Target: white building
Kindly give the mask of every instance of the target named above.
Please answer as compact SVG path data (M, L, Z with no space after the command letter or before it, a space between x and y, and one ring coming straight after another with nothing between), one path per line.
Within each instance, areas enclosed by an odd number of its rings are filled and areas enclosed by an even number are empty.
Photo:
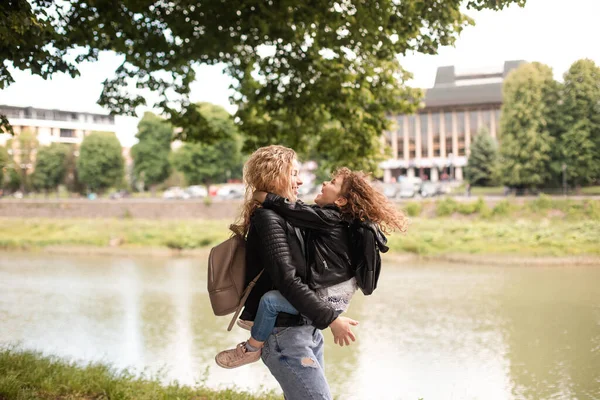
M384 134L383 140L392 148L392 158L382 163L381 167L384 171L384 182L397 181L400 176L419 177L433 181L444 179L463 180L463 167L466 166L472 140L484 128L498 141L502 140L499 124L502 104L502 84L507 75L525 61L510 61L491 69L469 70L461 70L453 66L447 66L438 68L434 87L426 90L424 102L425 106L415 114L394 116L392 129Z
M58 110L53 110L28 107L20 107L5 105L0 105L0 114L6 115L14 130L15 137L25 130L29 130L36 135L40 145L48 145L52 143L67 143L79 145L85 136L94 131L116 132L114 116L101 114ZM0 145L5 146L7 141L13 137L6 133L0 133Z

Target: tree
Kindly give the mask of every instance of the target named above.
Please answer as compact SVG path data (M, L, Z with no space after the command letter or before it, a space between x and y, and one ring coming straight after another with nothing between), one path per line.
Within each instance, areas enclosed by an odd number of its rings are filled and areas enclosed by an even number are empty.
M465 170L466 179L474 186L491 186L495 184L495 180L497 173L496 171L498 159L498 147L496 141L491 136L486 128L482 128L478 135L474 139L470 148L470 154L468 160L468 164Z
M7 171L7 168L10 162L10 157L5 147L0 147L0 190L3 186L4 182L4 176Z
M77 77L79 62L97 60L101 51L110 50L123 56L123 62L117 69L114 77L105 81L99 103L117 114L133 114L136 107L147 102L142 95L126 85L159 93L158 107L175 126L184 128L178 138L214 143L226 136L221 132L212 130L207 120L189 100L190 85L195 79L195 65L223 63L226 72L234 79L232 100L238 107L237 115L241 132L248 137L246 149L269 143L283 143L302 151L308 136L319 136L318 147L332 152L332 160L353 166L374 169L380 156L379 137L389 124L387 117L390 113L413 113L419 105L422 92L405 86L411 75L400 66L397 56L411 52L435 54L440 46L452 45L464 27L473 23L460 9L502 9L511 4L525 5L525 0L450 0L442 2L391 1L265 1L229 0L226 5L217 1L155 1L123 0L118 2L85 0L55 2L48 0L6 0L0 7L0 56L15 67L46 77L61 71ZM0 70L0 90L13 81L7 66ZM71 49L75 57L66 57Z
M19 188L23 193L30 189L30 184L29 173L33 168L37 150L39 143L35 134L29 130L24 130L14 139L12 139L7 142L7 148L9 149L9 153L12 152L14 164L14 170L19 176ZM13 178L11 174L11 181L16 182Z
M552 139L547 129L545 101L546 86L548 82L553 81L551 68L538 63L528 63L520 66L506 77L503 87L503 95L504 101L500 123L502 132L500 152L501 172L503 183L518 189L539 188L549 176L548 165L550 161L550 155Z
M83 184L79 181L78 177L77 166L77 162L79 153L79 149L77 145L73 144L63 144L67 150L66 165L66 169L65 184L68 192L84 193L86 189Z
M88 187L89 190L101 192L110 187L118 184L122 181L124 172L124 161L122 155L121 145L114 133L102 132L94 132L84 138L81 145L79 157L77 161L77 167L79 180Z
M241 178L243 163L241 152L241 139L231 117L223 107L201 102L198 106L212 128L229 132L229 137L211 145L203 143L186 143L177 151L173 153L172 160L174 167L183 173L189 185L202 184L207 186L216 182L223 182L231 178Z
M563 99L561 109L564 133L559 143L564 161L567 165L567 173L570 181L576 185L589 184L600 178L600 68L591 59L577 60L564 75L564 82Z
M562 149L564 158L563 159L567 167L566 173L567 175L567 180L579 189L583 185L589 184L593 182L600 176L599 172L600 166L598 162L595 146L591 136L592 132L591 124L587 118L584 118L571 127L563 136L563 145Z
M140 141L132 147L131 151L134 162L134 174L137 180L141 180L154 191L156 185L161 183L169 177L171 170L171 166L169 160L169 155L171 151L171 139L173 135L173 129L170 123L150 112L146 112L138 125L138 132L136 136Z
M67 170L68 149L63 144L53 143L51 145L42 147L38 150L36 158L35 169L32 175L32 182L34 186L39 189L43 189L46 193L50 190L56 190L60 184L64 181Z

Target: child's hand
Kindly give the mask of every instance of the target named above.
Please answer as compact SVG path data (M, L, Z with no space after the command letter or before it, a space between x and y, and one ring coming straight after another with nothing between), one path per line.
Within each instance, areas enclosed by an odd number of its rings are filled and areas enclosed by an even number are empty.
M253 200L254 200L262 204L266 199L267 193L268 192L256 191L253 194Z

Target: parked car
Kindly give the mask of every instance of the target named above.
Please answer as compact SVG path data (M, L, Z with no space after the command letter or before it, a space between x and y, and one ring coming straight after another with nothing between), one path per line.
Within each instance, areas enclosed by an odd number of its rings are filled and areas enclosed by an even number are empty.
M190 198L190 194L180 187L172 187L168 189L163 193L163 198L166 199L188 199Z
M114 192L110 194L109 198L114 200L119 199L126 198L130 196L130 195L129 191L122 189L124 190L119 190Z
M385 196L391 199L394 199L398 197L400 190L400 184L396 183L386 183L382 184L382 191Z
M208 196L208 192L206 188L206 187L199 185L193 185L185 189L188 194L189 194L191 198L204 198Z
M422 182L420 189L420 195L423 197L433 197L439 195L442 191L441 186L440 184L436 182L427 181L423 183Z
M228 200L237 199L243 199L245 191L243 184L229 184L221 187L217 190L216 196L222 199Z
M402 180L399 185L398 197L403 198L411 198L415 196L418 192L415 188L415 186L413 182L409 180Z

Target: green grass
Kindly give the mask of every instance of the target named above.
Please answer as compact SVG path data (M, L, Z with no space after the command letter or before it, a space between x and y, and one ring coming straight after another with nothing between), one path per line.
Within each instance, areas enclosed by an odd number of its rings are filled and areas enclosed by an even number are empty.
M480 198L466 203L447 198L432 202L410 202L399 206L410 215L411 224L407 235L394 234L390 236L390 246L393 252L404 252L427 255L460 254L496 254L545 256L600 255L600 200L563 200L542 195L535 199L522 203L505 200L488 204ZM22 249L41 248L54 245L63 246L89 246L106 247L112 239L119 239L123 248L149 248L194 249L211 247L229 237L228 227L232 220L148 220L128 218L118 219L42 219L0 218L0 224L8 228L0 231L0 249Z
M95 363L82 366L54 357L48 357L36 352L15 350L11 348L1 348L0 353L0 399L5 400L55 399L66 400L99 400L103 399L120 400L191 399L196 400L256 400L261 399L270 400L282 398L272 392L256 395L246 392L231 390L214 390L203 387L202 383L193 387L173 382L167 385L162 385L157 377L139 377L126 370L117 370L105 364Z
M581 193L587 195L600 195L600 186L591 186L589 187L584 187L581 189Z
M487 187L477 186L471 186L471 196L487 196L504 195L505 188L502 186ZM581 187L581 195L600 195L600 186L591 186L587 187ZM467 187L463 184L453 190L453 193L458 194L464 194L466 189L464 188ZM548 191L554 194L562 194L562 188L556 188L554 189L548 189ZM574 189L570 188L569 194L574 195Z
M233 221L225 220L151 220L129 219L42 219L0 218L0 224L11 229L0 230L0 248L17 248L40 247L55 245L68 245L107 246L112 238L121 238L124 246L133 247L168 247L178 249L198 248L211 246L227 238L228 234L227 226Z
M407 252L422 255L465 254L488 254L544 256L600 255L600 224L596 221L569 221L557 219L477 220L449 218L430 219L413 218L407 235L391 235L388 243L392 252Z
M471 187L471 196L475 196L496 195L504 195L504 187L500 186L498 187ZM464 186L462 190L463 192L465 191Z

